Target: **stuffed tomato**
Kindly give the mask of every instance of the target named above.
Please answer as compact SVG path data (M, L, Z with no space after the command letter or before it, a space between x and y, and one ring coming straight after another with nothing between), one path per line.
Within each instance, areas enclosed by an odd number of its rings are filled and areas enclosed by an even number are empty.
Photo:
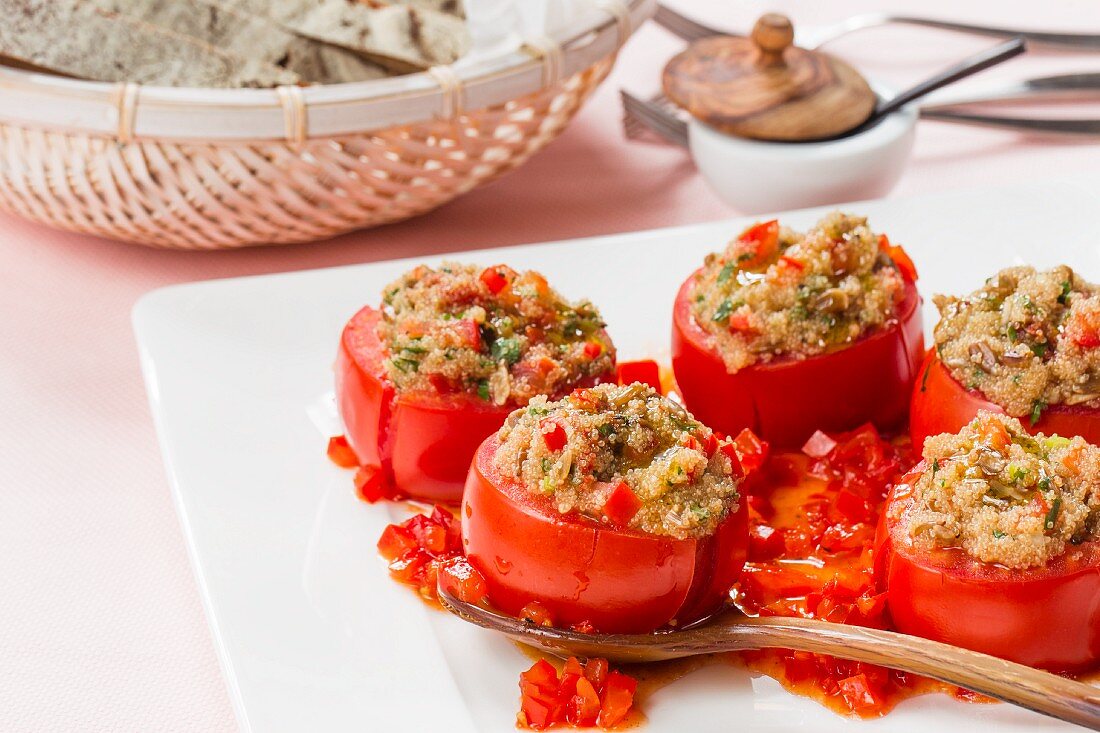
M881 430L904 424L911 389L924 348L915 268L903 250L871 232L862 218L833 213L803 235L790 232L772 221L746 229L722 254L714 255L680 287L673 310L672 359L676 382L688 408L707 425L730 435L747 428L781 447L798 447L816 431L845 431L870 421Z
M765 447L748 434L735 443L725 443L678 405L642 383L579 390L557 403L538 398L511 416L499 432L483 443L470 470L461 511L465 553L487 582L489 602L506 613L528 617L531 608L539 609L538 621L610 633L639 633L698 620L721 608L744 565L748 541L742 467L760 463Z
M404 495L434 501L458 503L471 460L480 442L499 428L508 414L537 395L561 395L577 387L615 379L615 351L597 311L589 302L568 303L536 272L518 273L503 265L484 269L449 263L437 270L420 265L385 289L382 309L364 308L344 327L336 363L336 397L348 441L364 469L367 498Z
M1069 266L1059 266L1045 272L1024 266L1004 269L985 281L982 287L963 298L936 295L935 302L942 316L934 331L935 348L927 354L911 398L910 431L914 445L920 446L929 435L957 432L981 410L1019 417L1027 431L1081 436L1094 445L1100 443L1100 348L1100 289L1080 278Z
M940 434L926 442L922 462L893 488L881 517L875 551L876 581L886 591L889 614L900 631L987 653L1024 664L1059 671L1082 671L1098 664L1100 654L1100 450L1081 439L1029 434L1015 418L982 412L956 435Z

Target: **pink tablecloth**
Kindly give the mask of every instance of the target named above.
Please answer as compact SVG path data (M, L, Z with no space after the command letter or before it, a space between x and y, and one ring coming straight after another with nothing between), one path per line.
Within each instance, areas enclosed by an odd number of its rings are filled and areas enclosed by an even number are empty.
M143 292L169 283L344 264L419 254L617 232L713 219L736 214L709 194L682 150L623 141L619 133L618 87L649 93L655 89L658 69L677 44L660 30L649 26L626 49L613 76L566 134L521 170L422 219L317 245L212 254L159 252L54 231L0 216L0 341L4 349L0 362L0 731L233 731L235 724L165 480L142 385L129 320L130 307ZM893 195L1094 170L1100 165L1100 145L1032 141L1012 134L922 122L911 168ZM882 29L847 38L831 48L876 76L903 83L990 42L912 29ZM1094 0L911 2L909 10L949 17L1100 31L1100 11ZM1008 77L1100 68L1100 59L1060 55L1014 61L990 76ZM747 28L764 3L679 0L675 5L716 22ZM887 4L855 0L813 3L767 2L810 23Z

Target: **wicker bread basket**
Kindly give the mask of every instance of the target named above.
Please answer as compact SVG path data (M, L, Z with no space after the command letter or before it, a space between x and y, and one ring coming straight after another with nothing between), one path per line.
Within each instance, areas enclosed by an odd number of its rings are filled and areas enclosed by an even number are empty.
M87 82L14 69L0 69L0 208L55 227L163 248L208 249L313 241L422 214L519 165L558 134L610 70L619 47L654 10L655 0L604 0L551 38L532 39L519 51L466 66L458 73L450 67L436 67L425 73L367 82L258 90L178 89Z

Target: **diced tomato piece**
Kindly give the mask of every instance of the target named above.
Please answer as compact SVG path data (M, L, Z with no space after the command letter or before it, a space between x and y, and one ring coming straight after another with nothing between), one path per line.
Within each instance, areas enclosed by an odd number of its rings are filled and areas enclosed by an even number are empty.
M358 495L369 503L374 503L382 499L395 497L382 469L376 466L361 466L355 475L354 482Z
M575 691L567 705L566 712L566 720L573 725L582 726L590 726L595 725L601 711L601 703L599 695L591 682L582 676L576 680Z
M783 530L774 528L765 524L756 524L749 529L749 540L750 540L748 557L749 561L758 562L772 560L783 554L785 547Z
M431 515L431 519L443 527L446 532L446 545L445 552L452 553L458 553L462 551L461 534L461 526L459 522L450 511L439 505L434 505Z
M420 514L406 521L405 526L416 540L420 548L434 555L441 555L447 548L447 534L446 527L430 517Z
M612 524L618 526L626 526L642 507L641 501L625 481L620 481L614 488L603 506L603 515Z
M563 678L566 676L571 675L579 677L584 675L584 667L576 657L569 657L563 667L561 674Z
M617 366L617 380L619 384L630 384L636 382L646 384L658 391L662 392L659 367L656 361L650 360L619 362Z
M603 727L610 727L618 723L627 715L633 704L633 699L637 686L637 680L616 670L611 670L607 677L603 694L601 700L601 709L598 719L598 724Z
M452 326L458 338L460 343L472 349L477 350L481 348L482 342L479 324L475 321L471 319L465 319L454 321Z
M521 683L529 683L541 690L552 691L556 691L558 679L557 672L551 664L544 659L540 659L529 669L520 676Z
M583 352L586 357L593 360L599 357L603 352L604 348L601 343L594 341L588 341L584 343Z
M994 449L1000 451L1008 447L1011 442L1011 438L1008 432L997 420L985 420L978 426L977 431L980 437L987 442Z
M585 676L592 684L598 693L602 694L605 684L607 675L609 671L609 663L607 659L603 658L590 658L585 667Z
M830 453L837 446L837 442L821 430L817 430L806 442L802 448L802 452L812 458L822 458Z
M462 601L473 604L478 604L485 600L488 592L486 581L479 571L471 565L464 556L458 556L447 560L442 563L439 570L440 574L439 578L442 585L447 591Z
M479 278L484 285L494 294L498 294L508 285L508 281L498 265L484 269L480 274Z
M537 730L544 729L561 720L563 704L558 695L558 680L556 670L545 660L541 659L520 675L521 703L521 711L527 726Z
M778 249L779 225L777 219L752 225L738 236L736 249L737 257L736 263L739 268L752 269L766 264Z
M536 600L525 605L520 611L519 615L520 619L527 621L539 626L553 627L553 619L548 609Z
M595 633L595 627L590 620L583 620L570 627L573 631L584 634L591 634Z
M345 468L352 468L358 466L359 462L357 457L351 447L348 443L346 437L342 435L330 437L327 447L327 455L330 460L338 466Z
M786 268L795 271L801 271L805 269L805 266L800 260L784 255L779 257L779 263Z
M755 333L754 327L752 326L749 313L743 312L735 312L729 316L728 323L729 330L734 333L748 334Z
M793 652L788 656L784 656L783 659L785 675L790 682L798 682L813 678L817 674L818 664L814 654L806 652Z
M718 436L712 431L707 431L702 441L704 453L709 457L713 456L718 447Z
M568 436L564 427L559 421L553 418L544 418L539 423L539 429L543 440L548 450L552 452L559 452L564 448L568 440Z
M769 446L767 442L760 440L750 429L745 428L730 443L735 454L739 465L745 474L755 471L764 465L769 453Z
M840 693L849 708L855 712L859 712L874 709L882 705L882 700L872 687L865 673L861 673L838 681Z
M886 234L879 235L879 248L888 255L897 267L903 278L909 282L916 282L918 278L917 270L912 260L901 246L891 244Z
M1065 323L1065 335L1074 343L1083 348L1091 349L1100 346L1100 315L1093 310L1087 309L1079 310L1075 309L1073 316Z
M873 518L874 511L869 502L850 488L844 486L839 489L833 502L833 506L837 511L839 515L850 522L860 522L867 521Z
M389 569L392 577L400 582L411 584L417 584L422 581L432 560L431 556L423 550L415 549L406 553L399 558L390 562Z
M873 618L881 615L885 609L887 597L887 593L872 594L871 591L867 591L858 597L855 602L857 608L864 617Z
M684 434L681 438L679 442L681 446L693 450L703 452L703 445L694 435L688 434Z
M388 561L393 561L403 556L408 552L417 548L417 543L411 532L401 525L389 524L384 530L377 544L378 553Z

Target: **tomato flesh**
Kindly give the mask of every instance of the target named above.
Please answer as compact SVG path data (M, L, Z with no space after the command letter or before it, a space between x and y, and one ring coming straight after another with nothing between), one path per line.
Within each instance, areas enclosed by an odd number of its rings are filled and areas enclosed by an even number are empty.
M359 465L358 459L354 452L349 445L345 436L341 435L330 437L327 447L326 453L330 460L335 464L343 468L353 468Z
M683 283L675 301L673 317L672 352L673 370L686 406L703 424L732 436L747 428L780 448L798 448L817 430L832 432L847 430L869 421L884 431L903 424L908 407L908 398L924 350L919 297L913 282L905 282L904 296L897 306L897 323L870 334L838 350L803 359L781 358L728 373L710 334L696 322L690 295L694 274Z
M434 600L437 595L437 581L460 600L476 604L485 601L486 589L485 580L477 569L471 566L463 555L459 523L448 510L436 506L430 515L418 514L401 523L388 525L384 530L377 544L378 553L389 562L388 566L391 577L400 582L417 588L423 597Z
M467 557L487 580L490 602L505 613L517 616L531 601L537 601L561 628L582 624L603 632L643 633L659 628L674 620L682 624L702 617L722 606L743 565L748 542L744 505L730 515L710 538L678 540L615 526L576 514L560 515L549 498L535 495L500 474L492 460L500 443L495 434L482 443L470 471L463 500L462 525Z
M465 392L397 392L384 371L385 351L375 331L382 315L375 309L365 306L349 321L342 335L335 371L337 404L346 429L346 440L362 465L375 470L364 497L387 498L403 495L431 501L458 503L470 461L482 440L498 429L516 405L497 405ZM479 339L476 322L456 324L469 339ZM611 372L593 379L582 380L578 387L612 379Z
M892 620L900 631L975 650L1027 665L1059 671L1081 671L1097 664L1100 659L1100 541L1092 540L1076 546L1072 545L1049 565L1041 568L1015 569L975 561L961 549L953 548L927 552L913 547L904 528L906 512L911 508L912 495L900 498L891 495L889 503L899 503L898 511L884 510L876 538L875 565L877 584L887 592L887 603ZM924 467L919 464L899 485L914 481Z
M957 433L982 410L1004 415L1004 408L985 398L978 390L968 390L954 378L932 348L926 354L912 392L909 425L912 442L919 450L928 436L944 433ZM1100 444L1100 410L1079 405L1048 405L1041 413L1039 420L1032 424L1027 416L1020 419L1024 429L1032 433L1040 432L1065 436L1079 435L1091 444Z

